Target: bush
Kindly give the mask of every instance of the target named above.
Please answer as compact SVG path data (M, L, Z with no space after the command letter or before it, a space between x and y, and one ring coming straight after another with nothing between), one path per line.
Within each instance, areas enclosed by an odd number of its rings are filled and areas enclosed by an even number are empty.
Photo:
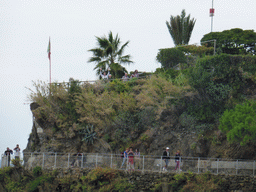
M187 173L176 174L174 177L174 180L171 181L170 184L172 188L172 191L183 191L181 192L190 191L195 191L200 192L209 191L221 191L220 183L221 184L222 183L222 179L219 177L211 174L207 172L203 174Z
M17 168L22 166L22 159L21 161L18 157L18 159L12 159L11 161L13 165Z
M33 168L33 174L36 178L37 177L41 175L42 175L42 168L39 166L37 166Z
M163 68L167 69L171 68L180 63L184 63L186 61L185 54L180 50L176 48L170 48L166 49L160 49L160 50L157 55L157 61L161 63L162 67Z
M256 102L254 101L246 101L245 103L236 105L234 109L228 110L225 111L220 119L220 124L219 129L227 135L227 140L232 143L233 142L240 142L240 145L244 145L248 143L253 142L255 143L256 137Z

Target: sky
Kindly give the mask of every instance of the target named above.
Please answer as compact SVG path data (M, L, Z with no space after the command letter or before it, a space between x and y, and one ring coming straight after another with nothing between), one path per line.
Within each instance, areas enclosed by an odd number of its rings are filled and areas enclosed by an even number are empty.
M195 44L200 45L200 41L204 34L211 33L211 17L209 17L209 10L212 6L212 0L71 0L0 0L0 6L0 132L0 155L9 147L13 149L18 143L23 151L26 147L32 127L32 115L29 104L28 96L30 92L28 88L33 89L33 81L41 80L49 84L49 61L46 53L50 36L51 40L51 82L67 82L70 77L81 81L97 79L94 69L95 63L87 63L92 54L88 50L97 47L96 37L102 37L112 31L114 35L118 34L122 42L131 41L123 54L130 54L134 63L129 66L125 66L128 71L132 71L136 69L140 71L153 72L161 65L155 60L159 49L175 47L166 25L166 21L170 21L170 15L179 16L183 8L196 22L189 44ZM213 19L213 32L228 30L233 28L250 29L256 30L255 16L256 0L214 0L213 5L215 12Z

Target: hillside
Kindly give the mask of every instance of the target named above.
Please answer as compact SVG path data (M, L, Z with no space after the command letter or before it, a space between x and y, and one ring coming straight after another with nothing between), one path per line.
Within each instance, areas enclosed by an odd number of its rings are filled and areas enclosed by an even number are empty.
M99 80L93 84L72 80L68 83L54 83L50 86L41 82L35 83L35 90L30 96L32 113L35 118L26 151L80 152L106 152L119 153L129 146L140 149L142 154L161 155L164 148L169 145L171 154L175 154L176 150L181 150L183 156L193 156L225 158L240 158L251 159L256 158L254 150L255 144L251 141L242 147L239 142L228 143L226 133L219 131L219 121L224 111L232 109L237 105L249 100L254 102L256 90L255 77L256 67L256 60L254 56L241 56L219 55L217 56L198 58L195 63L179 71L171 69L167 70L159 69L153 74L141 79L134 78L126 82L115 80L108 82Z

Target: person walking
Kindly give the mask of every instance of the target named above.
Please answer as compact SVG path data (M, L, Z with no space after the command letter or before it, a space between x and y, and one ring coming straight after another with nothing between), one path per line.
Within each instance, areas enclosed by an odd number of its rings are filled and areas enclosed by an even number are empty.
M122 169L124 165L128 158L128 156L129 148L127 148L123 153L123 161L121 166L121 170Z
M6 157L7 155L7 165L9 168L10 164L10 155L14 153L13 152L11 149L10 150L8 146L7 149L4 154L5 154Z
M162 158L165 162L165 166L163 167L163 171L167 171L167 169L170 157L169 148L170 147L166 147L166 149L163 153L163 157Z
M20 150L19 145L18 143L14 149L12 149L16 152L14 152L15 160L19 160L20 156Z
M74 163L74 167L77 167L75 166L79 167L79 165L82 159L82 155L79 151L76 156L76 159Z
M181 172L180 167L181 155L179 150L178 149L175 155L175 164L176 162L175 172L178 168L179 172L180 170Z

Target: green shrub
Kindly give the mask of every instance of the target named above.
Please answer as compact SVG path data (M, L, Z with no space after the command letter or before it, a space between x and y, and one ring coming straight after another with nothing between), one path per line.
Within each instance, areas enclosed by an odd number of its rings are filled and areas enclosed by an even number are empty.
M109 183L113 180L118 176L118 174L117 170L109 168L104 168L104 169L99 167L99 168L94 169L89 172L85 178L85 181L89 183L90 185L94 185L94 186L98 187L102 185L102 183L106 183L105 184Z
M134 80L131 81L133 82L126 81L128 82L124 82L121 80L116 79L114 80L113 81L109 83L107 87L108 91L114 91L118 93L127 92L131 91L131 86L129 85L133 85Z
M222 181L221 177L216 176L211 174L208 172L207 172L203 174L197 174L189 172L190 173L185 173L177 174L174 176L174 180L171 181L170 184L172 191L182 191L180 192L193 191L201 192L208 191L221 191L221 186Z
M45 175L41 175L43 176L38 177L30 182L31 183L28 183L27 187L27 191L30 192L37 192L39 191L38 187L40 186L44 186L45 188L49 188L49 184L53 183L53 179L54 179L53 177L47 174Z
M18 159L12 159L11 161L13 165L17 168L17 167L21 167L22 163L22 160Z
M167 49L160 49L158 53L156 58L158 62L160 62L163 68L167 69L171 68L180 63L184 63L186 61L185 54L180 50L176 48L169 48Z
M254 101L247 101L242 104L240 104L236 105L234 109L226 110L223 114L220 119L220 124L219 129L226 134L227 138L228 141L232 143L233 142L239 142L242 146L248 143L253 142L255 143L256 135L256 102Z
M42 175L42 168L39 166L37 166L33 168L33 174L36 178L37 177Z

